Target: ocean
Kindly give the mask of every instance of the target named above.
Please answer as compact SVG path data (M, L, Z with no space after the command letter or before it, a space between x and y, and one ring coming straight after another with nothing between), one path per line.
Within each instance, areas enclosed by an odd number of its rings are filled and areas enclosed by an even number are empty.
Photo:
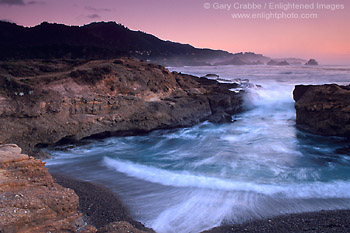
M217 74L221 80L241 82L248 93L244 103L246 111L233 116L234 124L214 124L206 122L187 128L168 130L158 130L142 136L113 137L99 140L89 140L86 144L58 146L49 150L53 158L45 161L50 171L65 174L88 181L93 181L104 185L119 195L135 219L161 233L199 232L226 223L241 223L245 221L285 214L325 210L350 209L350 154L336 154L336 149L348 146L350 142L342 138L313 135L296 129L294 103L292 92L296 84L322 84L331 83L350 85L350 66L254 66L169 67L169 70L200 76L208 74Z

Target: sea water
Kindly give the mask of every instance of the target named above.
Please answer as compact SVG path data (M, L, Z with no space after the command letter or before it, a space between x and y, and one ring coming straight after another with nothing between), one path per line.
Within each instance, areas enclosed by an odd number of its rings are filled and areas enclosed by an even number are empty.
M211 73L219 75L221 79L237 81L247 79L256 85L246 85L248 94L244 104L247 111L233 116L235 122L231 124L214 124L205 122L192 127L172 130L158 130L142 136L114 137L101 140L91 140L81 145L64 145L48 151L54 156L45 165L53 172L62 173L85 180L103 184L119 195L135 219L159 232L199 232L226 223L239 223L253 219L265 218L283 214L350 208L350 154L336 154L336 149L348 146L348 141L342 138L317 136L298 130L295 125L295 113L292 92L295 84L322 84L327 83L350 84L350 67L340 66L288 66L284 67L270 66L213 66L209 67L194 67L168 68L171 70L201 76Z

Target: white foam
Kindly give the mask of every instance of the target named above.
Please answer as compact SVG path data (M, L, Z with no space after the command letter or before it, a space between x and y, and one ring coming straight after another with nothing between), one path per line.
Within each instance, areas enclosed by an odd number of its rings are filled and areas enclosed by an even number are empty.
M104 157L103 164L108 167L132 177L146 181L174 187L188 187L204 189L231 191L241 191L254 192L266 195L278 195L279 197L294 198L350 198L350 181L335 181L327 183L323 182L313 182L301 184L258 184L250 182L242 182L213 177L198 175L187 172L176 172L130 162L117 159L112 159L108 157Z

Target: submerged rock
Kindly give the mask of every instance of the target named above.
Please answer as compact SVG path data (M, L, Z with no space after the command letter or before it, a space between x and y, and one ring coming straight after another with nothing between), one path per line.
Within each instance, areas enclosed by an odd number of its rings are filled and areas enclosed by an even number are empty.
M219 78L219 75L215 74L207 74L203 77L210 78Z
M299 127L321 135L329 135L346 137L350 137L350 86L341 86L334 84L329 84L327 85L297 85L294 90L293 94L295 102L296 116L296 122Z

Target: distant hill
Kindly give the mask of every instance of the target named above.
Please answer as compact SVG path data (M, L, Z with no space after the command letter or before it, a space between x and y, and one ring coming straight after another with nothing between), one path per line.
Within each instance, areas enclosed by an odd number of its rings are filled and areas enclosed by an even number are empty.
M233 54L233 56L228 59L218 62L215 63L215 65L258 65L265 64L272 59L268 57L266 57L260 54L256 54L251 52L247 52L245 53L239 53Z
M194 65L209 65L220 62L230 64L230 60L237 56L241 60L245 63L250 63L259 61L265 63L268 58L252 53L245 53L233 54L221 50L199 49L187 44L183 44L162 40L150 34L139 31L133 31L122 25L114 22L103 22L93 23L82 26L68 26L61 24L49 23L45 22L33 27L24 27L12 23L0 21L0 60L19 59L48 59L57 58L106 59L124 56L129 56L152 61L161 64L171 66Z

